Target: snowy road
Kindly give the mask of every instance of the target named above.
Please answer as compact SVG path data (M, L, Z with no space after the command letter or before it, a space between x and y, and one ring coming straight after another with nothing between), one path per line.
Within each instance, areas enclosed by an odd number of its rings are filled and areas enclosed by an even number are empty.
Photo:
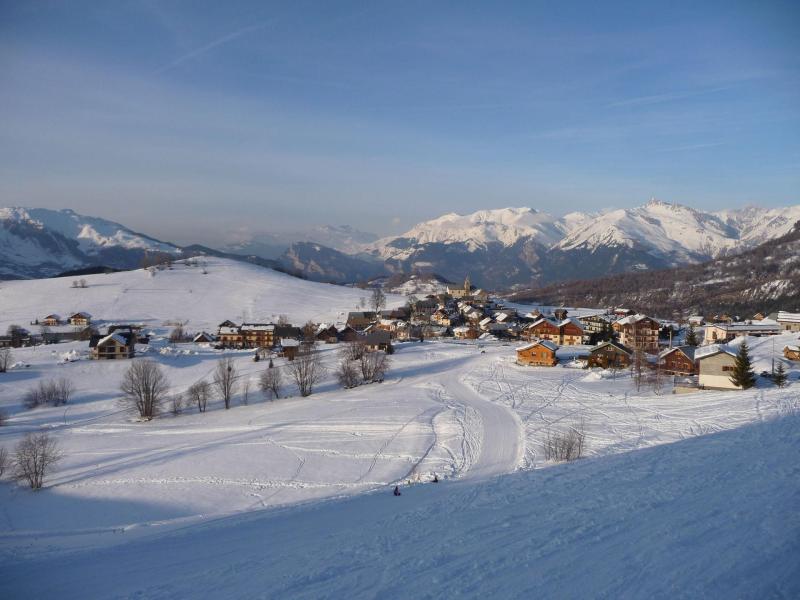
M459 402L476 410L480 414L482 425L480 453L464 476L473 479L480 479L513 472L521 466L525 454L524 428L519 416L507 406L485 399L464 382L465 375L470 372L477 361L477 357L466 361L463 368L446 373L442 379L442 383L450 397Z

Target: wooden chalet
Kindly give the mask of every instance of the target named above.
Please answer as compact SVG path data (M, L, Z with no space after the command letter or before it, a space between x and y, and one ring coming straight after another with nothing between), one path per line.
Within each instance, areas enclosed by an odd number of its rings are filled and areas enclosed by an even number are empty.
M658 341L659 337L660 325L656 320L641 314L636 314L625 317L616 321L612 325L612 329L617 333L620 344L629 348L638 349L651 354L656 354L659 349L659 345Z
M78 312L68 317L68 323L73 326L78 327L85 327L91 325L91 315L85 312Z
M346 325L338 329L337 336L338 340L342 342L356 342L359 338L359 334L352 326Z
M193 339L193 343L214 343L218 340L214 335L204 331L197 334Z
M279 356L285 357L288 361L293 361L299 351L301 343L296 339L291 339L281 338L279 344L280 349Z
M348 313L347 325L358 331L363 330L377 319L376 313L371 311L353 311Z
M800 345L786 345L783 350L784 357L789 360L796 361L800 361Z
M52 314L45 317L40 321L40 325L50 327L56 327L61 325L62 321L60 316L56 314Z
M315 340L321 342L328 344L333 343L337 343L339 339L338 335L339 333L335 325L320 324L315 334Z
M135 350L136 336L134 332L120 330L109 334L92 336L90 343L92 358L99 360L130 359L135 356Z
M571 318L567 318L558 322L545 318L541 318L524 329L524 336L528 339L532 339L548 340L560 345L577 345L582 344L585 332L582 324L577 319Z
M550 319L544 318L539 318L538 320L528 326L524 330L524 337L531 340L536 339L553 341L558 344L560 335L558 324Z
M453 328L453 334L456 339L469 340L473 340L479 338L480 332L476 328L468 325Z
M597 314L599 315L589 315L578 318L584 328L584 343L589 342L594 344L611 339L613 333L612 324L612 319L607 315Z
M661 368L666 374L691 376L696 374L696 366L694 358L695 352L695 347L691 346L679 346L663 351L659 356L659 364Z
M376 330L361 337L361 339L369 351L377 351L379 350L388 351L391 346L391 337L388 331Z
M589 350L589 354L586 365L590 368L594 367L607 368L626 368L630 366L633 355L633 350L615 341L607 341L599 344Z
M242 347L243 341L243 337L241 332L239 326L230 320L226 320L218 326L217 339L222 346L228 348L237 348Z
M548 340L538 340L523 346L516 349L517 363L523 365L550 367L555 366L558 362L556 354L558 348L556 344Z

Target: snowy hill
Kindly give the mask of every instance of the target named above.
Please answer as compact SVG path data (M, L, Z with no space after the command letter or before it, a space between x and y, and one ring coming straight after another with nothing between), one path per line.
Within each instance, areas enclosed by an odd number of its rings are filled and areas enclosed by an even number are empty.
M35 277L52 276L67 270L99 265L121 268L132 268L140 265L145 253L178 257L183 255L181 248L132 231L122 225L107 220L81 215L70 210L27 209L17 208L0 208L0 278Z
M71 288L72 278L8 281L0 286L0 327L3 331L11 323L25 326L33 320L54 312L64 315L79 311L89 312L95 320L141 322L151 326L159 325L166 320L188 321L187 327L194 331L215 331L217 325L225 319L261 321L273 321L283 313L299 325L311 319L317 322L345 320L347 311L355 310L365 291L339 286L310 282L258 266L221 258L206 258L205 275L201 266L191 267L179 262L171 269L156 271L154 277L149 271L139 270L85 276L88 288ZM406 299L390 295L388 304L402 304Z

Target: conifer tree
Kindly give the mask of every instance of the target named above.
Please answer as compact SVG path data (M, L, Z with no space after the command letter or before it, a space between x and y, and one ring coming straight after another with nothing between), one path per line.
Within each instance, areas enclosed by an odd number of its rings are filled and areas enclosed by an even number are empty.
M730 381L737 386L746 389L752 388L755 384L755 375L752 366L748 348L746 342L743 341L740 345L736 356L733 371L730 377Z
M686 335L685 342L686 345L695 347L698 346L698 341L696 331L693 324L690 324L688 331Z
M773 374L772 378L774 383L777 387L781 388L785 387L787 381L787 377L785 369L782 361L778 361L778 364Z

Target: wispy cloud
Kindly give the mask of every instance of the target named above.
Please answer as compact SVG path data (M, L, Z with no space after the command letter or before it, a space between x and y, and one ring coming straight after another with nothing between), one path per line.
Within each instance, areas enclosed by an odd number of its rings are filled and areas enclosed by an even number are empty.
M269 25L272 22L269 20L236 30L218 38L209 43L188 52L168 63L156 69L155 74L161 74L177 67L186 62L197 58L216 48L220 47L257 30L262 29Z
M708 89L667 93L635 97L613 102L606 106L614 108L619 107L644 106L651 105L681 100L725 91L734 87L733 85L728 85Z
M670 147L664 148L657 150L660 152L670 152L689 151L694 150L721 146L725 144L725 142L709 142L707 143L699 143L680 146Z

